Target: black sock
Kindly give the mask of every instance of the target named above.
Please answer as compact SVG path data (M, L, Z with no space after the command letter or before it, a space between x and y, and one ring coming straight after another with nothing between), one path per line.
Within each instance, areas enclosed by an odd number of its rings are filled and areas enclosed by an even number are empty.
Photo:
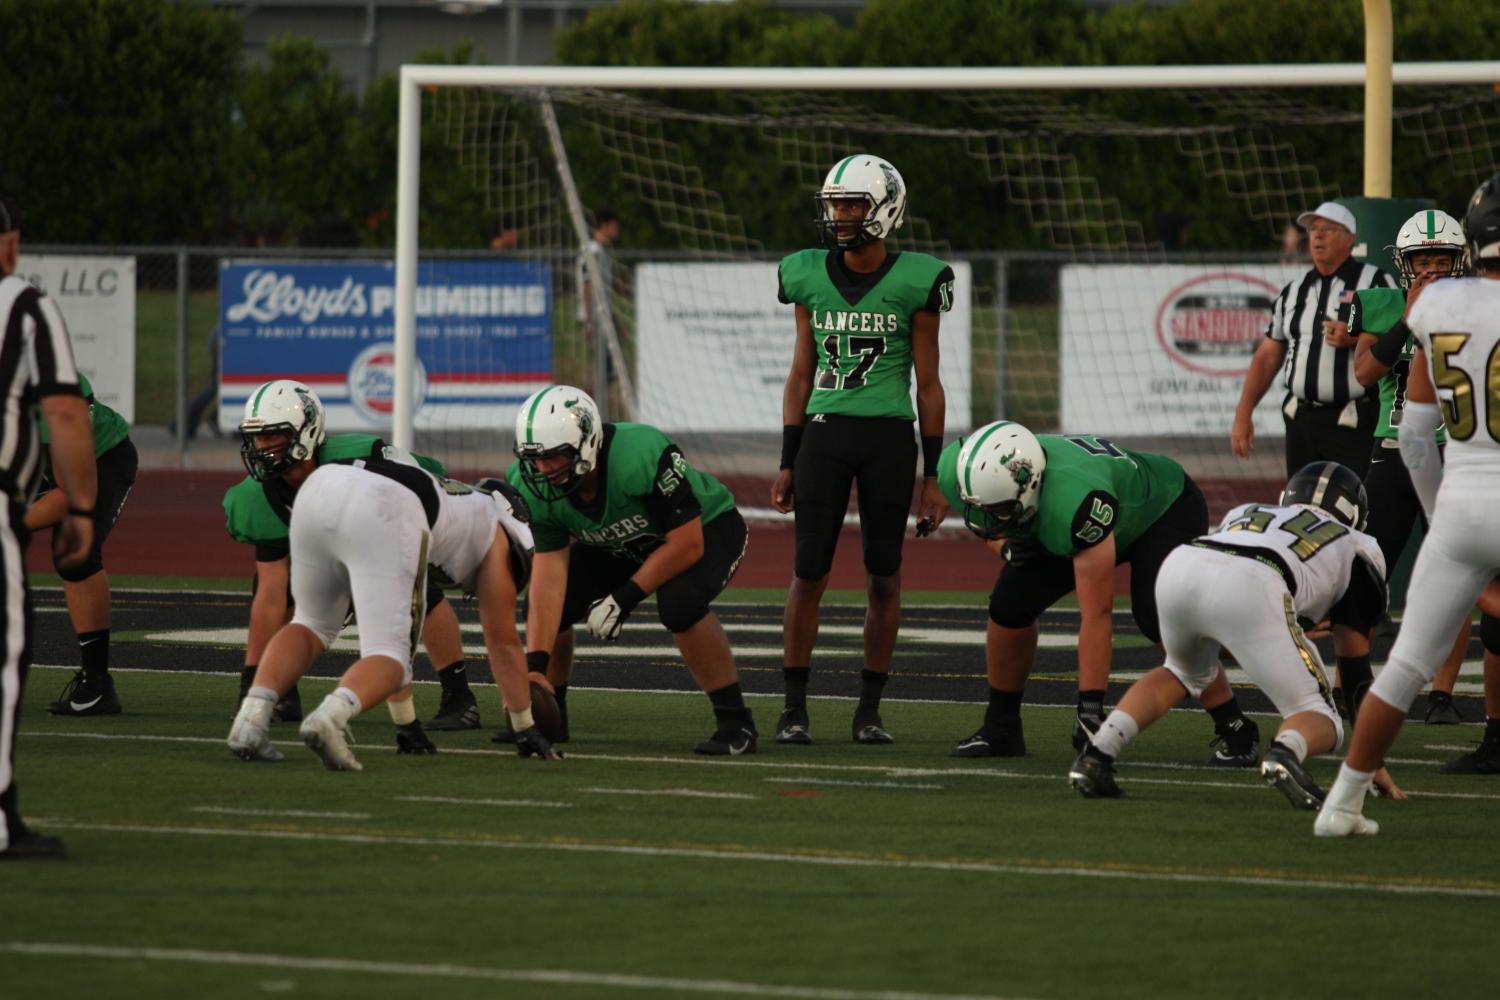
M1232 695L1228 701L1216 707L1207 709L1214 722L1216 730L1224 730L1230 728L1231 723L1243 716L1236 698Z
M984 722L988 726L1019 719L1023 692L1009 692L990 687L989 692L989 702L985 713Z
M460 695L469 692L465 663L462 659L452 664L443 668L437 672L443 695Z
M736 682L707 693L713 707L714 714L719 722L738 722L749 723L751 719L750 710L745 706L742 687Z
M1077 713L1081 715L1087 714L1103 718L1103 704L1106 693L1105 689L1092 689L1084 690L1080 689L1078 693L1077 700Z
M253 685L255 675L258 668L257 665L247 665L242 668L240 679L240 697L242 701L248 694L249 690Z
M889 678L889 673L874 671L866 668L861 671L861 692L859 701L856 711L856 715L877 713L884 688Z
M109 673L109 649L110 629L105 629L81 633L77 636L80 647L82 670L86 677L103 677Z
M1485 732L1483 739L1488 742L1500 742L1500 718L1487 717Z
M785 707L789 709L806 709L807 688L810 676L810 667L801 667L784 667L783 672L785 687Z

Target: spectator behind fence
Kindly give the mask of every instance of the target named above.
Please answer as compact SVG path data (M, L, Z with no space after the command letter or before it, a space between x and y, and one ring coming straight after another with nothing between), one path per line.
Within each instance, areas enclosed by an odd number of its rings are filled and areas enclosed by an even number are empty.
M0 381L8 395L0 409L0 479L5 491L5 507L0 519L0 609L6 641L0 654L0 860L64 857L65 847L62 839L32 832L21 819L15 773L16 738L22 694L32 646L32 612L24 561L29 534L24 521L24 507L37 486L42 465L40 436L32 404L37 401L51 428L50 460L67 505L54 536L54 558L61 567L78 567L88 556L93 540L96 482L89 418L63 317L55 302L15 274L19 253L20 219L13 202L0 197Z
M1311 267L1280 290L1264 338L1251 361L1233 423L1230 449L1241 458L1247 458L1254 446L1253 412L1279 372L1283 372L1286 475L1316 461L1335 461L1365 476L1378 412L1378 396L1356 381L1353 349L1358 340L1348 332L1349 309L1357 289L1393 286L1392 278L1372 265L1359 263L1352 256L1357 220L1347 207L1330 201L1300 215L1297 222L1307 228Z

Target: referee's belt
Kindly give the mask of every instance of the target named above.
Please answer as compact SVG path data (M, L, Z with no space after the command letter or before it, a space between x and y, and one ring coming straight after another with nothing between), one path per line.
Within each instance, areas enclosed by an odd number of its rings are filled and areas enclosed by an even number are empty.
M1290 594L1295 598L1297 587L1295 577L1280 556L1273 551L1259 547L1239 546L1207 539L1199 539L1189 543L1194 547L1202 548L1255 560L1275 570L1281 575Z
M1360 408L1367 405L1374 397L1368 395L1352 399L1343 404L1327 403L1305 400L1292 395L1287 398L1282 408L1286 420L1294 420L1301 410L1316 411L1329 411L1338 410L1338 426L1351 429L1359 427Z

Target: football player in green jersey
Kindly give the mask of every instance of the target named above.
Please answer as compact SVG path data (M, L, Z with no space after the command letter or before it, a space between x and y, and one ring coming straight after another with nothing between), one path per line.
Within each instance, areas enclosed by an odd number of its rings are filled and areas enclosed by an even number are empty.
M80 565L68 569L57 563L54 545L54 567L61 578L69 616L80 646L81 668L69 681L59 698L47 707L51 714L65 716L117 715L122 709L109 668L111 599L108 576L102 561L102 547L120 516L137 471L138 453L129 436L129 425L121 415L96 399L91 382L80 372L80 388L88 408L93 439L98 491L93 511L94 535L88 558ZM30 532L60 525L67 513L67 501L63 491L55 488L48 451L43 450L44 466L41 491L25 514L25 525ZM38 413L41 439L44 444L51 440L47 421Z
M325 435L323 404L308 386L292 380L270 380L250 395L240 429L242 459L249 475L224 495L227 531L237 541L255 547L255 572L247 645L239 695L243 702L267 643L291 617L289 602L290 558L289 527L293 502L299 487L319 465L385 457L392 451L379 437L360 434ZM468 685L458 618L440 588L429 587L422 639L443 687L440 709L426 730L474 729L481 725L476 700ZM395 726L398 751L405 753L437 752L417 719L409 685L387 702ZM275 719L296 722L301 718L300 699L295 685L276 706ZM437 475L445 474L442 465L431 458L412 456L418 464Z
M649 594L656 594L658 619L672 636L691 674L713 704L716 732L694 748L702 755L739 755L757 752L758 732L744 699L728 639L710 604L732 579L748 543L747 528L728 490L715 478L690 466L676 445L655 427L633 423L603 423L592 397L570 386L552 386L529 397L517 413L515 451L519 459L506 473L529 506L536 554L527 605L527 670L546 674L564 719L558 742L568 739L566 695L573 665L573 625L583 623L594 638L616 640L627 617Z
M1370 465L1364 483L1371 505L1368 532L1378 540L1390 575L1423 511L1398 449L1397 436L1405 401L1413 343L1403 318L1424 287L1434 281L1466 274L1466 238L1460 223L1445 212L1426 209L1415 214L1402 225L1391 251L1398 265L1402 288L1367 289L1356 292L1349 329L1359 337L1355 353L1356 378L1365 386L1378 383L1380 411ZM1451 697L1468 646L1473 624L1466 618L1449 656L1433 678L1424 719L1431 724L1457 724L1463 721ZM1368 643L1363 649L1339 650L1341 685L1347 698L1352 687L1370 681ZM1480 626L1488 660L1500 665L1500 621L1486 614ZM1353 682L1344 676L1343 661L1363 652L1362 670L1357 659ZM1440 446L1445 438L1441 427L1437 433Z
M845 157L830 170L816 198L818 227L825 249L804 250L784 258L779 267L779 300L795 306L796 341L783 399L783 450L770 501L778 511L795 513L796 556L784 617L785 704L776 736L778 743L812 743L806 697L821 602L848 505L851 484L856 482L868 597L861 693L852 722L852 739L861 744L892 743L879 711L899 626L901 549L911 505L917 453L912 424L919 423L923 460L919 514L928 529L940 523L948 507L935 483L947 404L939 375L939 316L952 305L954 273L946 263L922 253L888 250L886 240L903 224L907 193L902 177L890 163L867 153ZM914 370L917 408L911 403Z
M1003 540L1005 562L990 596L985 662L990 692L983 726L951 752L956 757L1019 756L1026 754L1019 708L1038 642L1037 618L1063 596L1076 591L1079 607L1079 695L1072 745L1080 750L1101 723L1111 660L1114 569L1123 562L1131 565L1131 611L1143 635L1161 645L1154 587L1158 570L1171 549L1208 531L1208 512L1204 497L1179 464L1164 456L1126 450L1092 435L1037 436L1017 423L998 420L947 446L939 462L939 484L952 505L961 508L968 527L986 541ZM1213 718L1220 748L1208 760L1209 765L1246 768L1258 762L1258 729L1242 715L1222 670L1199 699Z

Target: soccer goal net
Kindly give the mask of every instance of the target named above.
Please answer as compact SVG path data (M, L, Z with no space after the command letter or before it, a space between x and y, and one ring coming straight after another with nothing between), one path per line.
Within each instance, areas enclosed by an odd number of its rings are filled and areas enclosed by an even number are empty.
M1258 456L1246 463L1229 454L1228 435L1243 376L1281 286L1308 266L1305 255L1280 250L1286 223L1323 200L1359 194L1363 143L1362 66L1077 70L656 70L410 66L403 69L395 350L386 358L397 378L394 435L466 472L493 472L509 463L514 410L531 391L557 381L591 391L610 420L639 420L664 428L696 464L730 481L745 507L761 507L777 465L782 389L793 352L793 310L777 301L777 260L816 243L812 197L830 166L851 152L874 152L898 166L908 189L907 219L890 248L934 253L955 267L954 308L942 318L941 345L948 437L1002 416L1041 432L1090 433L1176 457L1223 502L1281 476L1281 387L1273 386L1257 413ZM1461 217L1463 197L1500 165L1500 105L1494 64L1397 65L1392 152L1397 195L1419 196ZM446 217L465 208L447 197L456 179L476 190L494 247L434 246ZM1355 251L1382 265L1398 221L1361 236Z

